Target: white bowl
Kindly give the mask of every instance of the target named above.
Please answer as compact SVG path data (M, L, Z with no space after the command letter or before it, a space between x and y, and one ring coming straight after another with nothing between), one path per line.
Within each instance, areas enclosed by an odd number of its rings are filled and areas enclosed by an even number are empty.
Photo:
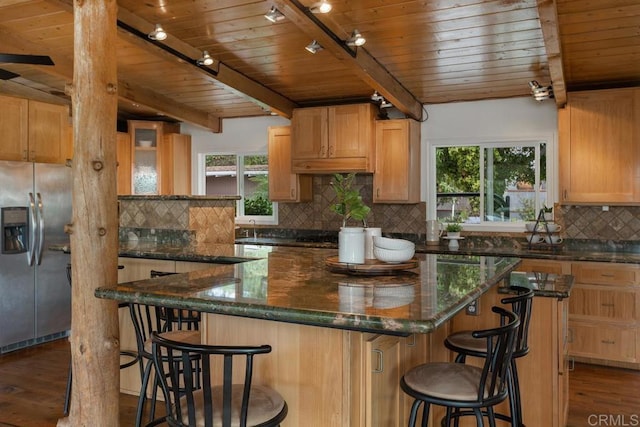
M389 263L400 263L408 261L413 257L415 252L415 248L408 248L395 250L393 249L387 249L374 246L373 251L375 258L381 261Z
M138 143L140 147L151 147L153 142L150 140L139 140Z
M373 236L373 245L380 248L393 250L410 249L415 250L415 244L409 240L388 238L379 236Z
M527 222L525 225L526 230L530 232L534 231L536 224L535 222ZM541 226L540 224L538 228L541 228Z

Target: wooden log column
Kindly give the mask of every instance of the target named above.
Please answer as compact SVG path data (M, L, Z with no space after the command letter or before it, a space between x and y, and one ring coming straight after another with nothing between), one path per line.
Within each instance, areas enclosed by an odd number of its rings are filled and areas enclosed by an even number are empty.
M70 336L73 376L70 417L59 420L58 426L117 426L119 422L119 341L117 302L98 299L93 295L96 287L113 286L117 283L117 264L118 232L116 182L116 131L117 109L116 27L117 5L115 0L92 1L74 0L74 69L72 93L74 144L73 175L73 222L68 228L72 251L72 331Z

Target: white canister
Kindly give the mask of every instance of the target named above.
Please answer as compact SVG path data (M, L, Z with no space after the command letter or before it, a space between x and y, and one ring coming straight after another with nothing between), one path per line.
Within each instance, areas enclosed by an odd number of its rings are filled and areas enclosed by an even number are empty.
M426 245L438 245L441 236L443 232L442 225L439 221L435 220L426 220Z
M365 254L365 235L363 227L341 227L339 234L339 262L343 263L364 264Z
M375 259L373 251L373 236L381 236L381 228L373 227L366 227L365 230L365 259Z

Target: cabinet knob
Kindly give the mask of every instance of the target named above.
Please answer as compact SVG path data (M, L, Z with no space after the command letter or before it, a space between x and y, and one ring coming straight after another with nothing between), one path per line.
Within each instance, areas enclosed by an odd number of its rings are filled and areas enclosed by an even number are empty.
M292 200L293 199L295 199L295 189L291 189L290 192Z

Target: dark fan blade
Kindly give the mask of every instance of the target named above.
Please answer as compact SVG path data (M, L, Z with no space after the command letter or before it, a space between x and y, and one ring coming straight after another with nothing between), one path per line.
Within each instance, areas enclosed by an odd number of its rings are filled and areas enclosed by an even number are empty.
M0 69L0 80L9 80L19 76L18 74L2 69Z
M0 53L0 62L7 63L21 63L25 64L46 65L54 65L54 63L49 56L41 55L34 55L12 54L6 54Z

